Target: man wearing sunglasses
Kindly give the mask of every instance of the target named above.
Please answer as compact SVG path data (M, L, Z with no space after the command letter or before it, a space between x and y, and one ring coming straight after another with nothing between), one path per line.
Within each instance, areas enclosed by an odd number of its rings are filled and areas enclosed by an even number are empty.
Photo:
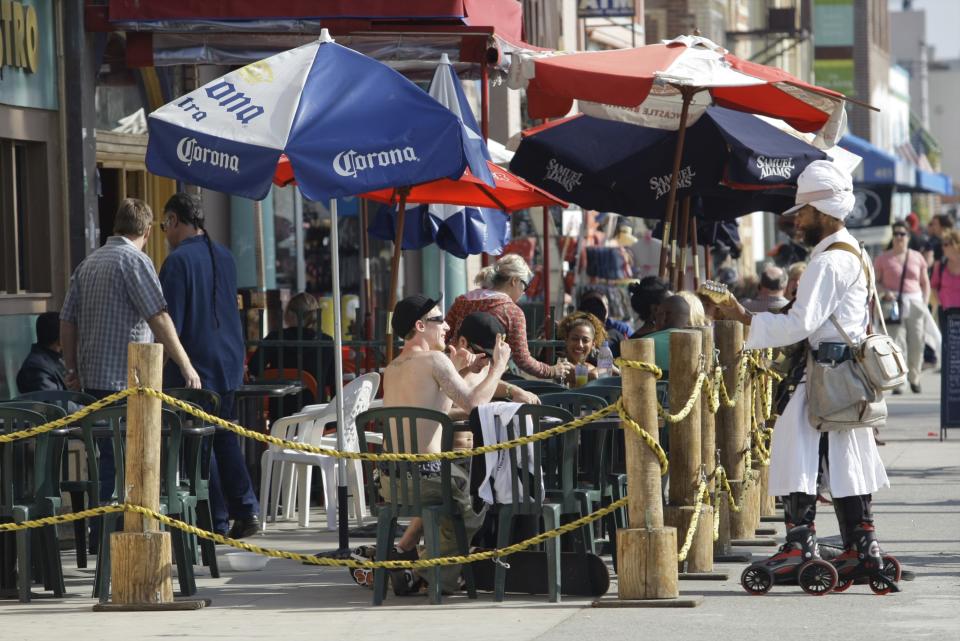
M467 413L493 398L510 358L510 349L500 333L496 337L489 354L479 355L463 347L445 346L446 333L449 329L437 300L418 294L405 298L396 304L390 321L395 335L403 337L404 345L398 357L388 365L383 374L384 407L419 407L449 413L454 406ZM452 468L454 498L463 513L468 539L479 529L484 516L474 512L469 490L469 475L467 469L455 463ZM421 464L420 499L427 503L442 501L439 460ZM418 420L415 431L420 453L435 453L441 450L441 430L438 423ZM397 544L396 558L415 558L422 531L420 519L414 518ZM457 549L452 524L441 521L440 552L442 556L454 555ZM409 571L391 574L395 592L401 594L416 589L419 581ZM458 589L459 566L443 567L442 580L444 591L452 592ZM456 433L454 440L454 449L472 447L472 434L467 431ZM381 483L381 494L389 498L390 483ZM462 373L473 372L479 376L468 383ZM380 467L379 475L387 475L388 468Z

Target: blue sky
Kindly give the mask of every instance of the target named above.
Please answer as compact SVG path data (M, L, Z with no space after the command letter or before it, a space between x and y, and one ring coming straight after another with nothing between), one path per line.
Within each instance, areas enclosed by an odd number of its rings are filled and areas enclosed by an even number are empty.
M913 9L926 11L926 20L927 36L929 43L935 46L935 59L953 59L960 58L960 33L960 0L913 0ZM889 0L890 11L902 10L902 0Z

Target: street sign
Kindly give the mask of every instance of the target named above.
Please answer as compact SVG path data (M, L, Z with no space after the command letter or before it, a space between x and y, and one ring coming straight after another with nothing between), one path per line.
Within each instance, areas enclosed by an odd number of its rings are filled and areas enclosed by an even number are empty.
M941 328L942 336L941 365L941 409L940 438L942 442L946 437L946 430L950 428L960 428L960 309L949 309L944 314L944 322Z
M599 17L633 17L635 14L635 0L579 0L578 7L578 18Z

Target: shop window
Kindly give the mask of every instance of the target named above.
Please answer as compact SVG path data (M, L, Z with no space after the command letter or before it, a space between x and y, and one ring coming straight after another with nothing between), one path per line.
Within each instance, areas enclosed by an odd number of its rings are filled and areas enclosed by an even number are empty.
M33 292L49 292L51 280L49 259L50 251L49 198L46 167L46 144L0 139L0 255L0 291L10 294Z

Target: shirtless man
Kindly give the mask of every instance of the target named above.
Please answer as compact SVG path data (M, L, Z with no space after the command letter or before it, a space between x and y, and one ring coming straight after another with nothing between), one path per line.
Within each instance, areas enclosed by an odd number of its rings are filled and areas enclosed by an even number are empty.
M447 413L455 406L466 412L492 399L510 358L510 348L501 335L497 335L488 364L485 354L476 354L465 348L452 346L445 351L445 336L449 328L436 301L422 295L414 295L401 300L395 308L391 322L394 334L404 337L404 346L400 354L384 371L384 407L402 406L427 408ZM469 475L465 468L456 462L451 467L454 498L464 515L468 541L482 524L483 515L474 512L469 491ZM442 497L440 483L440 462L421 463L421 498L425 503L440 502ZM438 424L420 421L417 425L417 440L419 453L439 452L441 448L441 431ZM415 553L422 531L421 520L415 517L397 544L400 559ZM451 523L441 522L440 551L442 555L456 554L456 542ZM443 590L453 592L458 588L459 566L447 566L442 571ZM456 433L454 448L472 447L472 437L469 431ZM471 371L479 374L484 367L487 372L478 380L467 382L460 372ZM415 584L413 580L398 588L399 577L393 575L394 591L399 593ZM389 498L389 483L381 483L381 494Z

